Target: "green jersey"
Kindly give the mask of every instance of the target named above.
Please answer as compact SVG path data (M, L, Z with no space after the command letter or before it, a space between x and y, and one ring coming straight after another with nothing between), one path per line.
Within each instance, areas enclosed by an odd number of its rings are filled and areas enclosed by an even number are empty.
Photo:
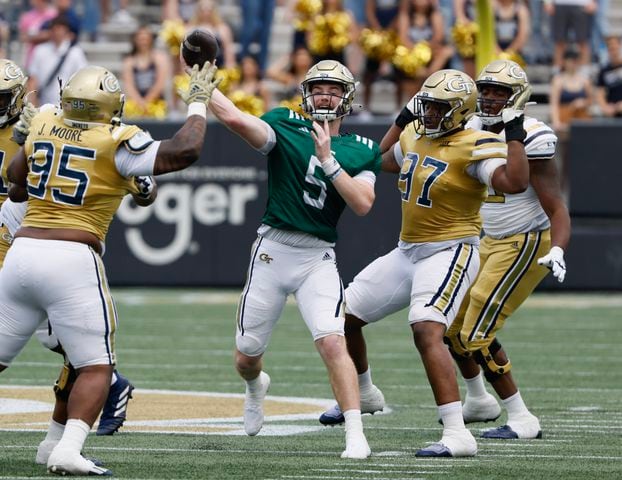
M265 114L262 119L269 124L276 134L276 144L268 154L268 199L266 211L262 219L263 223L279 229L299 231L313 235L328 242L334 243L337 238L336 226L346 204L341 196L324 174L319 160L315 155L315 146L311 134L313 130L312 121L287 108L276 108ZM331 137L331 149L335 158L346 172L353 177L364 171L379 172L381 164L381 156L378 145L370 139L352 134Z

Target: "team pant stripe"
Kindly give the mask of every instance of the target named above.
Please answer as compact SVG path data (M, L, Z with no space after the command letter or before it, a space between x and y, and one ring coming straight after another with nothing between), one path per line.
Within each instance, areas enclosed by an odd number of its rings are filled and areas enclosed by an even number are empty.
M237 317L238 326L241 333L243 336L244 332L243 320L247 294L248 294L252 280L254 264L255 264L255 259L262 241L263 237L259 236L254 243L251 252L251 261L247 273L247 277L246 282L238 308Z
M473 341L476 336L477 332L483 332L484 339L494 327L501 311L506 302L520 281L529 269L535 259L541 240L541 232L525 233L525 241L518 255L511 266L498 283L492 293L487 299L474 327L469 336L469 341Z
M335 317L339 317L341 308L342 308L344 296L344 292L343 283L340 277L339 276L340 293L340 297L336 307L335 313Z
M98 285L98 289L102 305L102 309L105 325L105 340L108 359L111 365L115 363L114 354L114 332L116 328L116 313L113 307L112 298L110 294L101 259L95 252L91 251L94 262Z
M462 269L458 282L452 293L450 302L443 312L443 314L447 315L451 309L458 293L463 282L469 267L473 256L474 249L472 245L464 245L468 248L469 254L468 252L468 257L464 266Z
M433 297L430 302L429 302L424 306L430 306L434 304L443 292L446 286L451 279L452 273L458 259L463 248L463 244L461 244L456 250L454 257L446 275L441 285Z

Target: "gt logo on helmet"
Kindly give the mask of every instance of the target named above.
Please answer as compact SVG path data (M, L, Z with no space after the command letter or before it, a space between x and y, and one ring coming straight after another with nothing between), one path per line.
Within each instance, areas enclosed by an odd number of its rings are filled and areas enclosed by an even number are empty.
M104 90L110 93L115 93L121 91L120 85L116 77L111 74L104 75L102 82L102 86Z
M13 80L18 79L23 77L23 74L20 68L15 64L11 62L7 62L5 72L6 80Z
M526 81L526 73L519 65L515 64L510 66L508 74L510 76L517 79L525 79Z
M448 89L453 92L465 92L468 94L472 93L473 84L467 80L463 78L457 77L459 78L454 78L448 81L447 86Z

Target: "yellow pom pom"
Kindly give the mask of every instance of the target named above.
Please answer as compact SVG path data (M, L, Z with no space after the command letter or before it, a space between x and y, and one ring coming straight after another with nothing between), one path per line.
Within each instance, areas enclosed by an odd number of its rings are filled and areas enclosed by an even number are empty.
M407 75L411 77L415 77L420 69L428 65L432 57L432 53L430 45L426 41L421 41L416 44L410 49L402 45L396 47L392 60L393 64L399 69Z
M460 56L464 58L471 58L475 56L475 52L477 41L477 35L479 31L479 28L477 24L473 22L466 23L456 23L452 28L451 34L454 43Z
M258 117L265 113L265 108L264 101L260 98L240 90L236 90L228 95L228 98L233 102L236 107L242 111Z
M351 25L351 18L346 12L335 12L315 17L314 21L310 28L310 35L308 45L312 54L321 56L330 53L340 53L349 44L350 38L349 32Z
M159 35L163 42L167 47L172 56L178 56L180 52L180 47L185 35L185 27L182 21L174 20L165 20L163 23L162 28Z
M240 81L241 77L241 72L239 68L235 67L231 68L226 68L218 69L216 73L216 78L221 78L222 80L218 87L220 91L226 94Z
M503 51L498 54L498 58L504 60L510 60L515 62L521 66L522 68L526 68L526 63L524 59L519 53L512 50L505 50L507 51Z
M306 116L308 115L303 111L302 106L302 97L299 95L293 97L289 99L282 100L279 104L280 107L284 107L294 111L299 114Z

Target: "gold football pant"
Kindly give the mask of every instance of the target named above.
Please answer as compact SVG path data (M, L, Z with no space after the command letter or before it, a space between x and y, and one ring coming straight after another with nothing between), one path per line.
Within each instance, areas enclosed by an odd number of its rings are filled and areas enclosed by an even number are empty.
M466 297L455 320L445 335L455 353L464 354L487 349L496 337L496 332L503 327L506 319L523 303L550 270L537 264L537 259L547 254L551 247L550 230L513 235L503 239L482 238L480 249L480 270L477 278Z

